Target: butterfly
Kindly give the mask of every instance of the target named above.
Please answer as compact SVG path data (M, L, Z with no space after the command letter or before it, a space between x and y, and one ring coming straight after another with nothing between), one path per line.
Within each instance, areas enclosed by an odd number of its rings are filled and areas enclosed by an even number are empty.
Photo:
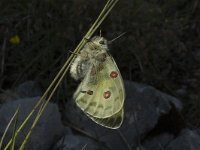
M108 44L108 40L101 36L95 36L88 41L80 52L75 59L70 68L70 73L72 77L76 80L81 80L81 82L73 96L73 98L80 109L90 118L96 123L108 128L115 129L119 128L123 122L124 114L124 106L125 92L123 80L121 76L120 72L113 58L109 53Z

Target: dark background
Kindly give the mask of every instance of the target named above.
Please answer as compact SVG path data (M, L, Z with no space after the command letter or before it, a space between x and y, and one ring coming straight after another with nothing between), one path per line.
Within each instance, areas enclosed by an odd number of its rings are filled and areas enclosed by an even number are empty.
M200 127L200 99L199 88L200 83L199 79L200 73L200 7L199 0L121 0L114 9L95 34L98 34L101 29L104 37L111 40L123 32L127 32L123 37L119 39L110 47L111 53L116 61L124 79L134 81L151 85L160 90L177 97L182 100L184 107L182 114L185 120L193 126ZM68 57L68 50L73 50L88 30L97 17L106 2L101 0L30 0L0 0L0 66L1 70L0 77L0 86L1 92L9 89L13 89L19 84L29 80L34 80L45 90ZM69 99L75 90L77 83L71 79L68 73L56 96L58 100L65 101ZM20 39L19 43L13 43L10 39L17 35Z

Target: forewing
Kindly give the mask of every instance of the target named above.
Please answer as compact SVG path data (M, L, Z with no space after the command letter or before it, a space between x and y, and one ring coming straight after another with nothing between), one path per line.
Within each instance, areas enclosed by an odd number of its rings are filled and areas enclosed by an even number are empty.
M74 95L74 98L77 104L88 116L92 116L94 118L108 118L121 111L124 103L125 94L123 81L121 75L117 66L115 62L111 56L107 55L107 56L104 62L99 63L98 61L93 63L86 76L79 86L77 90Z

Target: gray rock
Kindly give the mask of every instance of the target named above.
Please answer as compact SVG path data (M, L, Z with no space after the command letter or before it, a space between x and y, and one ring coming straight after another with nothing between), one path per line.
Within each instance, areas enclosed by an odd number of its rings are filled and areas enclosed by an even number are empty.
M41 88L39 86L36 82L32 81L27 81L21 84L16 88L16 92L19 96L20 98L31 97L41 96L42 92Z
M54 147L53 150L83 150L81 149L90 150L102 150L103 147L99 144L93 140L87 137L73 134L72 131L68 131L70 130L70 128L66 129L68 130L65 135L65 136L62 137L59 141Z
M172 108L172 104L178 110L182 110L182 105L180 101L173 97L161 92L150 86L139 84L134 82L126 81L125 84L126 93L125 108L125 116L124 121L120 129L116 130L109 129L102 127L98 125L92 121L75 105L73 100L66 105L65 120L66 121L70 122L75 126L84 130L89 134L100 141L105 143L111 149L126 149L130 148L135 149L138 144L138 140L143 138L147 133L153 129L156 125L160 116L168 113Z
M0 95L0 103L5 103L10 101L14 101L22 98L28 98L33 97L40 96L42 95L42 91L38 84L36 82L32 81L27 81L21 84L17 87L13 89L9 90L7 90L3 91Z
M49 150L51 147L54 141L62 136L63 130L64 128L62 124L60 119L60 115L57 107L55 104L49 103L39 121L36 126L33 130L31 136L25 149L38 150ZM38 101L39 97L36 97L32 98L26 98L6 103L1 107L0 112L0 121L1 119L0 128L0 136L1 136L7 125L14 113L18 106L20 106L20 109L18 117L18 122L17 126L19 127L19 126L33 108L37 101ZM35 117L35 113L30 119L18 136L16 142L16 149L18 149L23 140L24 139L27 132L30 128L33 121ZM12 134L12 128L9 130L7 135L5 141L9 140Z
M166 133L164 133L162 134L157 136L148 140L147 140L143 143L143 147L144 147L148 150L160 150L165 149L166 146L174 139L174 135Z
M160 149L167 150L199 150L200 148L200 134L196 131L191 130L186 128L185 130L184 128L176 138L175 137L174 135L165 133L155 137L149 140L147 140L143 143L142 147L146 149L147 150L162 150Z
M146 148L141 145L137 147L136 150L148 150Z
M200 135L197 131L193 131L189 129L184 129L176 139L169 143L169 145L164 149L167 150L199 150L200 148Z

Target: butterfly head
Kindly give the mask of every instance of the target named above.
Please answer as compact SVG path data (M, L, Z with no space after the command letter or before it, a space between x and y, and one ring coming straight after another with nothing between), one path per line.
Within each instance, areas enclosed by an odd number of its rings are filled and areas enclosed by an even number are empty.
M91 42L94 46L95 44L95 48L96 46L99 50L100 49L108 50L108 41L103 37L99 36L94 36L91 40Z

